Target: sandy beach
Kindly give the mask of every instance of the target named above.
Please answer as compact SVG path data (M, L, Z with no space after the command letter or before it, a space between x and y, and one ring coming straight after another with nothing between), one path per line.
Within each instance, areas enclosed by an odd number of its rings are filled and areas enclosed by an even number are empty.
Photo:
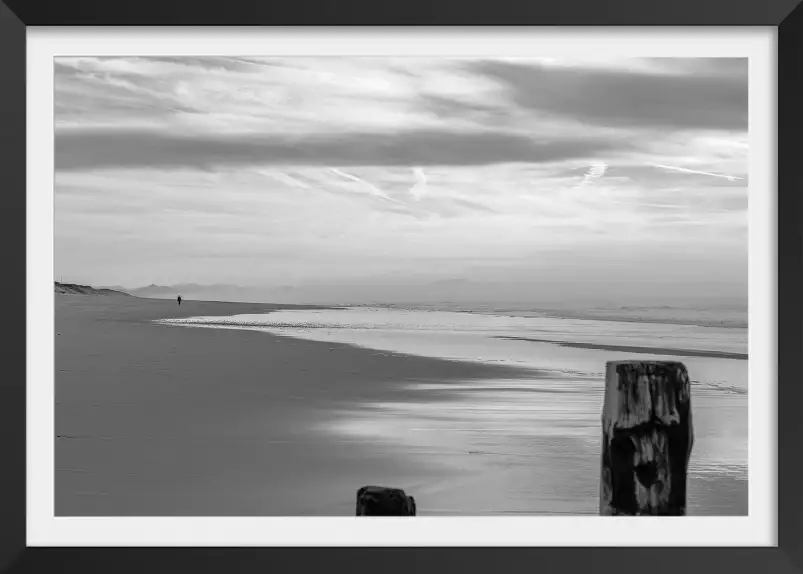
M584 383L533 369L408 355L245 329L188 327L153 323L160 319L262 314L292 306L186 301L179 307L174 301L117 296L56 295L56 516L150 516L353 515L355 490L366 484L403 487L416 497L419 514L595 514L598 502L600 385L595 379ZM719 465L706 469L697 464L689 480L689 514L744 515L747 511L747 480ZM694 391L695 448L701 457L717 451L728 424L742 424L746 396Z
M353 513L355 489L367 483L410 485L417 481L446 478L436 471L413 465L410 459L361 439L345 440L329 436L325 426L335 409L356 408L368 401L404 399L406 382L521 376L516 370L372 352L344 345L316 343L245 331L178 328L152 324L156 318L265 312L289 306L185 301L179 308L174 301L120 297L56 295L56 490L55 515L333 515Z

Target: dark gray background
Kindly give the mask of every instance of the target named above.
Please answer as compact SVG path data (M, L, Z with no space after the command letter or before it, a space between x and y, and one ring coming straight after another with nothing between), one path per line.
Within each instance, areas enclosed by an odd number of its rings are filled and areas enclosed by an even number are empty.
M678 0L662 3L637 1L597 2L590 0L537 4L510 0L487 3L411 1L387 5L369 0L332 1L300 0L284 3L227 1L225 5L183 1L101 2L7 0L0 7L0 68L3 74L0 103L0 172L2 176L2 257L4 264L3 296L9 302L2 357L6 364L0 380L0 427L3 461L0 477L0 568L8 572L86 572L266 571L330 570L400 572L427 570L442 572L526 570L540 572L603 572L635 567L651 574L685 572L803 572L803 495L803 469L801 355L803 350L801 296L801 250L803 246L800 159L803 124L803 11L794 0L768 0L737 4L729 1ZM779 25L778 148L779 170L778 298L779 314L779 549L682 549L660 548L562 549L357 549L25 549L25 341L24 336L25 300L25 25L121 25L138 25L390 25Z

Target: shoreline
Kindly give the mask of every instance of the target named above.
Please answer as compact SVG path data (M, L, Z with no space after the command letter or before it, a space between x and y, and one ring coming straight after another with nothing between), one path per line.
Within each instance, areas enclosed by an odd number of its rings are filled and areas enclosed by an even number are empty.
M554 344L562 347L619 352L624 352L638 354L677 356L709 358L741 360L748 360L748 354L719 351L708 351L651 347L629 346L623 346L589 343L576 343L564 341L521 337L497 336L496 338L501 339Z
M349 308L372 308L420 311L437 311L486 315L484 314L514 317L527 317L533 314L539 317L554 319L668 325L729 329L749 329L748 320L736 319L712 320L696 318L690 316L682 317L636 316L627 313L629 311L650 310L664 310L664 308L638 307L617 309L595 308L578 311L559 308L534 308L518 310L506 308L486 309L487 305L479 304L477 309L448 303L436 304L373 303L369 304L355 303L321 304L292 303L282 304L271 303L183 300L192 302L225 305L266 306L271 307L275 310L288 309L307 310L311 309L332 310L345 310ZM175 299L151 298L143 298L128 294L124 296L143 300L175 302ZM668 308L688 312L694 309L679 306Z
M404 310L439 311L447 311L471 314L483 314L513 317L527 317L534 316L544 318L574 320L686 326L729 329L747 329L749 325L747 319L722 319L718 320L704 319L687 316L682 318L676 317L642 316L628 314L628 311L664 310L667 308L636 308L622 309L594 308L577 311L558 308L535 307L516 310L508 308L490 308L486 305L478 304L476 309L448 303L428 305L398 304L378 304L367 304L342 305L339 307L375 307ZM682 311L692 311L687 307L680 306L668 308Z

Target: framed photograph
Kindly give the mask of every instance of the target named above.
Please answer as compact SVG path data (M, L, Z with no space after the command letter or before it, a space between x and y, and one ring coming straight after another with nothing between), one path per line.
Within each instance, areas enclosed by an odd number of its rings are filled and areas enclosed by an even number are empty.
M370 564L385 570L537 567L548 571L621 569L628 562L648 563L650 572L728 570L795 572L803 570L801 472L801 190L798 170L803 92L803 10L794 1L735 7L719 0L662 6L572 3L549 7L333 4L308 0L279 8L234 2L222 9L178 2L126 5L3 1L0 5L3 132L5 284L12 316L0 405L5 437L0 568L10 572L68 571L285 570Z

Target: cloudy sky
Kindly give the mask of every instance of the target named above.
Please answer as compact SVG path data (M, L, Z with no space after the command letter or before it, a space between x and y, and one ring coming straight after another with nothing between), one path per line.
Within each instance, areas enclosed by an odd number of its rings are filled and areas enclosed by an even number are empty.
M647 291L662 294L714 292L747 298L747 59L623 59L619 60L378 58L58 58L55 63L56 273L71 281L132 286L186 282L276 286L369 284L375 291L400 280L420 284L456 280L516 284L524 291L578 293L596 290L622 295Z

